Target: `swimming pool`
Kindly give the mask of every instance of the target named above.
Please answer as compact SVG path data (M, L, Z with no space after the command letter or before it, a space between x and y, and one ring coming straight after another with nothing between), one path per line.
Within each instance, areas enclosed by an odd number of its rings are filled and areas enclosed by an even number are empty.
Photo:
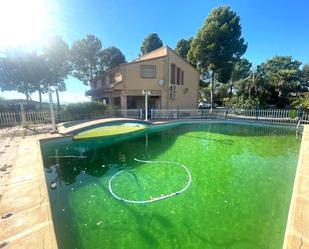
M248 249L282 248L285 229L300 145L300 138L295 138L295 131L273 126L262 126L230 123L226 124L213 122L159 126L134 135L74 141L70 138L65 138L42 141L41 146L55 229L59 248L114 248L196 248L211 249L215 248ZM179 167L172 166L168 163L149 165L134 159L145 161L163 161L179 163L186 166L192 176L192 182L185 192L167 199L143 205L126 203L113 197L109 190L109 182L114 175L123 170L135 172L118 178L114 183L117 194L130 199L149 199L177 191L187 183L188 175Z

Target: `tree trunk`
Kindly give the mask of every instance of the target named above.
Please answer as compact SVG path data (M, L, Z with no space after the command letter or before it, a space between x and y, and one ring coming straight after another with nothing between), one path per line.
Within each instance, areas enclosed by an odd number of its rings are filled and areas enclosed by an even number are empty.
M39 90L39 98L40 106L40 110L44 109L42 107L42 95L41 88L39 88L38 92Z
M212 111L214 103L214 95L215 81L215 73L216 72L212 71L212 76L211 91L211 111Z
M59 91L57 88L56 91L57 105L58 111L61 110L60 102L59 95Z
M233 83L234 82L231 82L229 92L229 97L228 102L230 102L232 97Z
M26 90L25 94L27 102L28 101L30 100L28 92Z

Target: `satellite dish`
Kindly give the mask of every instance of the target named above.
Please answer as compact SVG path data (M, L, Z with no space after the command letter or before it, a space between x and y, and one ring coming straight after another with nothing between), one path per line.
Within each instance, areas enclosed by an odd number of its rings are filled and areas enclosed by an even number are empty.
M162 86L164 84L164 80L160 79L162 80L159 80L159 84Z

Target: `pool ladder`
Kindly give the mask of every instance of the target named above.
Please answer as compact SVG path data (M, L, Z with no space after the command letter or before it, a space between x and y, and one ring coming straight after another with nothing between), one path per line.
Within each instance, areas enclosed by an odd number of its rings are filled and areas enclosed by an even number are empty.
M296 137L298 138L299 131L299 127L301 122L301 119L299 119L297 123L296 130Z

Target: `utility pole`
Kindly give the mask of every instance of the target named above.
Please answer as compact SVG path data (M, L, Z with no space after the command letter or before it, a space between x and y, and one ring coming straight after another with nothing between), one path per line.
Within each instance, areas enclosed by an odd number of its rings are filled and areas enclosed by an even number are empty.
M57 129L55 121L55 115L53 105L52 91L51 90L50 85L48 85L49 102L50 108L50 113L52 126L52 130L54 131L58 130Z

